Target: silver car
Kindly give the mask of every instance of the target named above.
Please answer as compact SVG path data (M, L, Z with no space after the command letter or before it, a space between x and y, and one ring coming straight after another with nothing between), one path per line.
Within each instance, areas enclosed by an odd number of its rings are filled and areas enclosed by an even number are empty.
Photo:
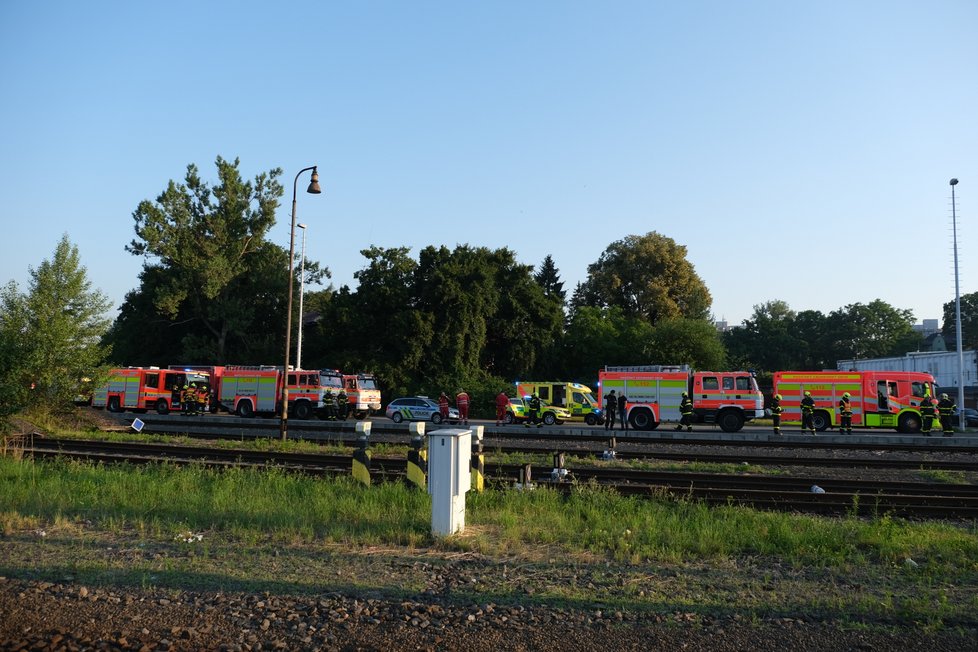
M423 396L397 398L388 404L385 415L397 424L403 421L430 421L435 424L443 423L443 418L440 412L438 403L430 398ZM458 410L450 406L448 420L457 422L460 418Z

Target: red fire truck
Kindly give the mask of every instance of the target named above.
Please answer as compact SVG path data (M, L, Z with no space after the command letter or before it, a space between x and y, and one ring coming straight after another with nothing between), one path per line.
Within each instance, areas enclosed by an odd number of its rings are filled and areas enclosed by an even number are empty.
M693 402L693 417L696 422L718 424L724 432L738 432L746 422L764 416L763 396L752 373L745 371L718 372L702 371L693 372L686 366L645 365L641 366L609 366L599 373L599 404L603 406L605 393L615 390L617 395L625 395L628 422L637 430L654 430L662 422L678 422L681 418L679 407L683 392L687 392Z
M180 399L180 391L183 386L192 383L210 388L210 377L206 372L180 369L162 369L158 367L129 367L110 370L107 384L95 390L92 400L92 407L105 408L111 412L121 412L125 410L146 411L153 408L160 414L166 414L172 410L181 408Z
M381 407L381 394L373 374L362 373L353 375L343 375L343 385L349 401L351 412L356 419L361 420L379 411Z
M291 370L284 375L280 366L225 366L221 377L218 395L221 408L243 417L252 417L260 413L281 414L282 384L287 374L289 415L298 419L307 419L324 413L324 396L327 389L337 393L342 386L342 375L336 370Z
M923 400L930 400L937 392L932 374L920 372L882 371L843 372L837 371L784 371L774 373L773 393L781 395L782 426L801 424L800 401L808 390L815 402L813 418L815 430L822 431L839 423L838 403L844 392L849 392L852 411L852 423L853 427L893 428L902 433L915 433L920 431L922 422L919 406Z

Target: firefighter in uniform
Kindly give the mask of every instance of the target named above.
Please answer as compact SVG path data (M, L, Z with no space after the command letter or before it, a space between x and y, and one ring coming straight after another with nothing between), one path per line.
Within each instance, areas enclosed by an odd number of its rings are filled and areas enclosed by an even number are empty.
M189 412L191 415L195 415L199 414L199 408L198 391L196 383L191 382L188 391L188 396Z
M349 407L349 400L347 395L341 387L337 393L336 397L337 405L337 418L344 421L347 419Z
M780 406L781 397L780 393L773 396L771 409L773 429L775 435L781 435L780 426L781 415L784 409Z
M809 430L814 437L815 434L813 415L815 402L811 395L810 391L805 391L804 396L801 402L802 422L802 432Z
M841 417L839 430L841 435L844 429L845 434L851 435L852 410L849 392L844 392L839 402L840 417Z
M940 421L942 428L943 436L947 437L953 435L952 415L957 408L956 404L949 397L947 393L942 393L939 401L937 407L940 417Z
M335 397L331 389L327 389L324 395L325 420L336 420L337 416L337 405Z
M936 407L938 402L934 399L925 397L920 404L920 410L922 418L922 424L921 431L923 435L928 437L930 436L933 423L937 411Z
M185 382L180 391L180 397L181 413L189 414L191 410L190 402L191 398L190 387Z
M692 425L693 404L687 392L683 392L680 405L681 419L675 430L681 431L685 425L687 432L692 432L691 423Z
M539 398L536 393L533 393L530 398L528 404L528 409L527 422L525 423L525 427L529 428L531 424L536 424L538 428L542 428L542 423L540 419L540 415L541 403Z
M204 384L200 384L197 389L197 394L196 398L198 414L203 415L208 411L209 395L209 388Z

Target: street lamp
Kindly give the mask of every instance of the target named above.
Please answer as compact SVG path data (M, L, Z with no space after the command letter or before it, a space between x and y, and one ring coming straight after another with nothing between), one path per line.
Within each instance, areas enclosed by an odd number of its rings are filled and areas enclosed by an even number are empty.
M287 439L288 402L288 374L290 363L291 330L292 316L294 270L294 244L296 224L296 198L298 177L303 173L312 170L311 180L306 192L313 194L321 194L317 169L317 165L301 169L294 179L289 256L288 292L286 337L285 346L285 361L282 380L280 433L283 441Z
M307 224L299 223L296 225L302 229L302 239L300 259L300 291L298 317L298 327L296 369L302 370L301 359L302 351L303 321L304 275L305 249Z
M959 427L962 433L965 429L964 408L964 394L963 351L960 298L958 265L958 252L956 236L956 221L955 188L959 179L953 178L949 181L952 192L952 219L954 254L955 292L956 338L956 348L958 359L958 403Z

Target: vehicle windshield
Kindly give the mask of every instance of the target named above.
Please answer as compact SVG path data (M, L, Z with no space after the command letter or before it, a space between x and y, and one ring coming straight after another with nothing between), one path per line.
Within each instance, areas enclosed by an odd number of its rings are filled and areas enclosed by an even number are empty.
M340 376L331 374L319 374L320 382L321 386L329 388L342 388L342 380Z
M362 389L377 389L377 386L375 380L372 376L359 376L359 383Z
M589 392L583 394L583 404L594 407L598 405L593 395Z

